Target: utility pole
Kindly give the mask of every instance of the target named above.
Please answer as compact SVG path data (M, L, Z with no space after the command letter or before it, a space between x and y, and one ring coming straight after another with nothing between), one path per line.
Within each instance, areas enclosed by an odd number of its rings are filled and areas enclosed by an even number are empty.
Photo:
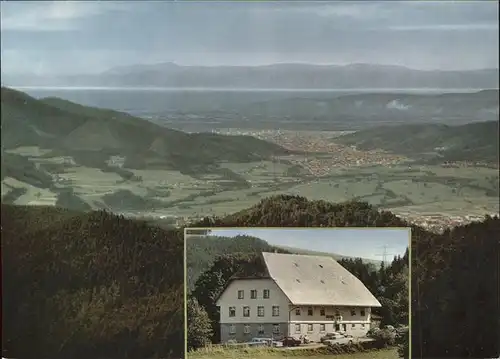
M387 263L387 258L388 256L392 256L396 255L392 253L388 253L388 251L387 251L389 247L386 245L384 245L382 246L383 250L382 254L377 254L377 256L382 257L382 261L385 263Z

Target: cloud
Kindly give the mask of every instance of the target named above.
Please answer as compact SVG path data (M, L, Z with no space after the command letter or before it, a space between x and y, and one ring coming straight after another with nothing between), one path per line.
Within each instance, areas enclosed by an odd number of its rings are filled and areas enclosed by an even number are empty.
M62 31L73 30L77 28L79 20L114 10L123 10L128 7L112 2L53 1L47 2L1 2L1 30L28 31Z
M378 2L371 2L373 3L364 2L362 5L355 1L350 2L316 3L311 4L299 3L289 2L291 3L268 3L264 6L258 6L250 8L240 8L240 10L244 10L251 13L265 14L269 14L272 16L278 14L288 15L292 14L301 15L311 15L328 18L331 17L357 19L361 20L381 16L382 12L373 10L380 9Z
M474 24L442 24L420 25L404 25L388 26L387 28L388 30L403 31L460 31L483 30L489 31L492 30L498 30L499 27L498 24L490 23L485 23L481 24L478 23Z

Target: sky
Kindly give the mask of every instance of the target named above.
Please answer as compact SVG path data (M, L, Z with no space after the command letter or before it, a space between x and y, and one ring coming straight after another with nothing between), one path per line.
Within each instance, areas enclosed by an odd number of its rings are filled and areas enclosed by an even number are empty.
M439 2L424 1L302 2L261 2L127 1L123 2L105 1L42 1L38 2L1 1L1 53L2 73L51 75L98 73L117 66L171 62L183 65L262 65L274 63L297 63L332 64L367 63L400 65L418 69L465 69L498 68L498 1L452 1L448 0Z
M409 244L409 229L404 228L398 229L365 229L343 228L321 229L263 229L259 228L253 229L244 228L240 229L212 229L211 235L216 236L220 236L233 237L239 235L244 235L253 236L264 240L273 245L278 245L323 252L382 261L384 252L385 251L387 255L386 260L391 261L394 256L398 255L403 256Z

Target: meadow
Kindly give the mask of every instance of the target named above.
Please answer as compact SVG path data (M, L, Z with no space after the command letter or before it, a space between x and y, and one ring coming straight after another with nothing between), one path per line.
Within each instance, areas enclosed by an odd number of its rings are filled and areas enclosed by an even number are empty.
M338 359L397 359L399 356L396 348L392 348L354 353L342 354L336 354L326 353L320 349L278 349L252 348L238 349L218 347L204 348L187 354L187 359L210 359L249 358L258 358L262 359L275 358L313 359L333 358Z
M214 171L185 172L165 169L120 169L135 175L130 179L125 179L117 172L76 165L69 159L43 157L44 149L23 147L9 151L27 158L38 167L53 165L52 173L55 188L71 187L74 194L94 208L107 208L114 211L159 216L193 216L222 215L250 207L265 197L280 194L288 194L304 196L310 199L337 202L359 200L396 212L451 215L460 214L479 215L498 211L498 174L496 169L481 167L450 168L437 165L418 165L405 164L332 167L324 176L313 176L297 163L287 159L241 163L223 162ZM51 188L42 189L6 176L2 182L2 198L9 198L10 203L21 204L54 204L58 194ZM118 197L125 193L127 197L122 200ZM316 157L325 157L319 153Z

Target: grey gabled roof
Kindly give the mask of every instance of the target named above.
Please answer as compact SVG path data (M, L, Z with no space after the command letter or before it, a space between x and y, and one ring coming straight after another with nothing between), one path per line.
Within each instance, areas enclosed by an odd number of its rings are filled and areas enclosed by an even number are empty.
M366 287L363 283L331 257L323 256L269 253L263 252L262 254L270 276L294 305L328 305L349 306L382 307L379 302Z

